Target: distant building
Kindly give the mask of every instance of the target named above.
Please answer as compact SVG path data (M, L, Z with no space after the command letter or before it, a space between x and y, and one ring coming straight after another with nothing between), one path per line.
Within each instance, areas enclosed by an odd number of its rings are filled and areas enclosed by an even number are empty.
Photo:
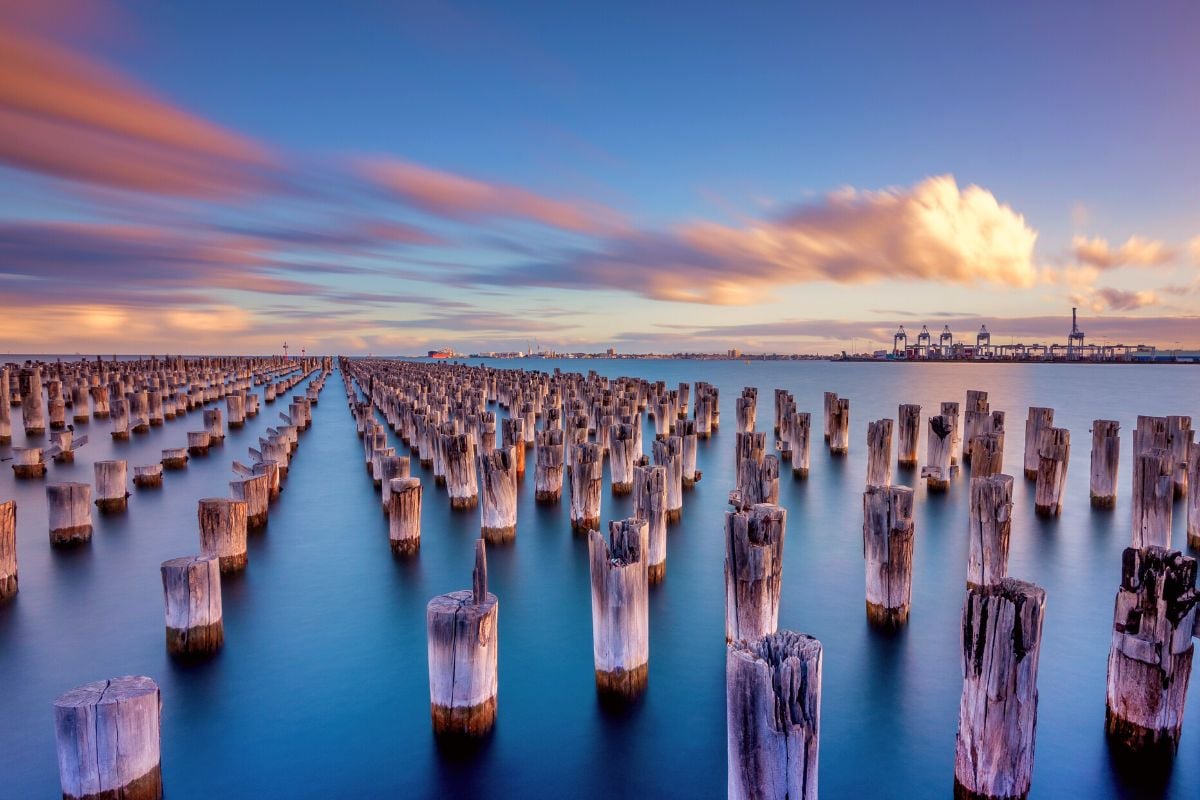
M613 358L616 357L616 349L611 347L607 349L606 353L609 358Z
M741 355L740 350L734 348L727 351L728 358L733 359L738 359Z

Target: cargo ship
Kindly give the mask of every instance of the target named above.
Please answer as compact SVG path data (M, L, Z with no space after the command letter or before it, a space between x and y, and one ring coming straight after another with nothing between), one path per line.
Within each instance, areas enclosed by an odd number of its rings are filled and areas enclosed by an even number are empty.
M455 357L454 350L446 348L447 349L434 350L428 351L428 357L434 359L447 359Z

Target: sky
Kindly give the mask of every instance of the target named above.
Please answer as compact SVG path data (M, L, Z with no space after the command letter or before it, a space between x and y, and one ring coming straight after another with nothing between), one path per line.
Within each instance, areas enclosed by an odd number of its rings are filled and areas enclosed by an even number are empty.
M249 353L291 352L409 354L446 347L462 352L505 350L824 353L890 348L895 328L949 330L967 342L986 323L994 343L1065 342L1074 306L1090 342L1200 347L1200 5L1190 2L836 3L567 3L353 0L331 3L128 0L0 0L0 352Z

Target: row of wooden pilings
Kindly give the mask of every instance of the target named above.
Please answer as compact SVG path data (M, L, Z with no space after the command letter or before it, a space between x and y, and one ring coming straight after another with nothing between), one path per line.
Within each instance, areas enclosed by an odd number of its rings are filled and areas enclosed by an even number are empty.
M268 437L251 449L252 467L233 462L240 477L230 482L231 498L203 498L198 505L200 554L168 560L161 565L166 647L171 656L186 660L206 657L221 648L224 642L220 574L244 569L247 562L247 532L266 526L270 499L278 495L288 460L298 444L296 433L311 425L311 411L332 365L326 358L323 371L312 380L303 397L295 396L279 430L268 428ZM60 779L64 798L124 798L134 800L162 798L160 727L161 696L157 684L147 676L125 676L86 684L61 695L55 702L55 726ZM91 538L89 484L49 484L51 544L77 543ZM17 591L16 546L16 503L0 503L0 599ZM126 465L124 461L96 461L98 505L105 512L125 511ZM273 400L316 371L292 365L268 372L264 382ZM206 411L206 433L219 441L225 434L219 410L214 421ZM234 388L232 393L219 393L211 399L248 396ZM279 455L282 461L263 457L263 452ZM238 411L246 406L227 403L227 408Z
M731 797L816 797L822 649L812 636L778 629L786 512L778 503L779 458L792 463L794 477L807 475L808 414L801 417L787 393L775 393L779 456L767 453L765 437L755 431L757 391L748 388L738 399L734 509L726 514L726 608L729 793ZM1014 480L1001 472L1005 413L989 409L986 393L971 391L960 436L957 403L944 403L929 423L929 463L921 473L931 490L947 490L960 462L971 467L968 565L962 621L963 688L956 750L955 794L962 797L1019 797L1028 794L1032 771L1044 590L1006 575ZM446 487L452 507L473 509L488 492L480 450L490 430L493 450L514 474L530 438L538 446L541 434L563 432L565 472L572 483L603 480L574 465L602 463L633 431L613 437L613 415L596 415L579 396L564 406L562 388L586 386L620 397L593 376L523 377L493 370L342 360L347 396L364 440L366 468L390 492L414 478L388 474L401 470L374 415L376 407ZM1190 443L1181 462L1172 455L1190 419L1144 417L1135 430L1132 544L1124 553L1109 662L1107 731L1115 745L1134 754L1173 752L1177 745L1196 625L1195 560L1169 549L1171 504L1162 500L1199 485ZM435 730L444 735L477 736L490 730L495 720L498 602L487 590L485 539L511 541L506 518L482 508L472 589L433 598L428 607L431 712ZM596 684L602 695L629 699L645 689L648 664L648 593L651 582L651 521L640 516L611 522L607 538L598 531L599 501L592 516L572 510L572 527L588 531ZM906 625L912 597L913 491L891 483L892 420L878 420L868 425L868 469L863 528L867 615L874 625ZM1061 511L1070 434L1052 426L1052 410L1030 409L1024 461L1039 514ZM1093 430L1091 501L1101 508L1114 503L1119 449L1116 424L1098 420ZM668 459L679 427L687 405L687 392L647 392L652 414ZM830 453L848 453L849 400L827 393L825 420ZM915 465L921 409L908 404L899 408L897 463ZM494 399L510 409L501 427L505 447L495 448L495 417L485 408ZM718 416L714 395L697 386L696 409L704 402L709 434ZM611 470L614 493L624 472ZM353 381L368 399L360 402Z

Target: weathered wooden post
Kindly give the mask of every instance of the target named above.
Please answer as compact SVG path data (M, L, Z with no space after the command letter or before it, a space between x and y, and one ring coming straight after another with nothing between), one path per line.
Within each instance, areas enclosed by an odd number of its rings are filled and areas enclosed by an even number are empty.
M231 497L236 500L241 500L246 503L247 513L247 530L256 530L265 527L268 522L270 492L269 475L262 474L230 481Z
M649 649L648 608L648 523L632 518L610 522L610 535L608 539L596 529L589 532L589 549L595 676L598 691L605 697L634 698L647 686Z
M28 447L22 448L14 447L11 452L13 453L13 461L12 468L16 479L36 479L45 477L47 466L43 457L43 450L39 448Z
M829 420L830 427L829 446L830 455L843 456L848 454L849 440L850 408L849 398L837 398L830 410L831 414Z
M1200 442L1193 442L1189 447L1187 467L1189 476L1187 507L1187 526L1186 524L1188 546L1194 550L1200 550Z
M757 389L750 387L746 387L735 401L736 432L743 433L755 432L756 427Z
M1070 447L1070 432L1063 428L1050 427L1042 430L1039 448L1039 466L1035 489L1035 512L1041 515L1056 516L1061 513L1066 484L1066 479Z
M917 466L920 428L921 406L916 404L901 404L898 409L897 429L897 462L899 466L911 468Z
M221 573L232 573L245 569L248 560L247 549L247 502L226 498L205 498L198 501L198 515L201 550L203 555L217 556Z
M168 654L183 658L203 657L219 650L223 644L223 629L220 570L219 560L214 556L188 556L164 561L160 567L164 593L166 641Z
M51 546L80 544L90 541L92 533L91 498L91 485L84 483L62 483L46 485L49 526L49 537Z
M245 420L245 396L239 393L236 393L226 396L226 409L228 417L228 425L230 429L239 429L243 427Z
M525 471L525 461L526 451L523 419L519 417L509 417L502 420L502 446L507 447L513 447L515 452L515 460L518 478L523 478Z
M783 563L783 547L786 530L786 510L779 505L759 504L746 511L725 512L725 592L726 642L753 639L775 632L777 628Z
M810 463L811 437L811 414L807 412L794 412L790 427L791 439L790 446L793 478L805 478L809 475Z
M962 442L962 434L960 426L960 411L958 402L948 401L940 402L939 413L944 419L944 424L951 434L951 451L950 462L951 466L957 466L959 462L959 449Z
M1024 475L1027 480L1036 480L1040 462L1040 458L1038 449L1041 437L1041 431L1047 428L1053 427L1054 409L1047 407L1029 407L1025 428L1024 451Z
M997 800L1001 798L1024 798L1029 794L1033 764L1038 697L1037 677L1045 604L1045 591L1036 585L1007 577L994 586L968 588L962 616L961 664L964 677L955 753L955 798L966 800Z
M12 436L11 393L9 373L8 368L0 368L0 445L11 444Z
M60 695L54 703L57 756L63 797L74 800L161 800L163 793L160 762L160 723L161 699L158 685L147 676L126 676L86 684Z
M893 421L889 418L868 422L867 439L868 454L866 482L867 486L886 486L891 484L892 477L891 454Z
M1193 439L1192 420L1190 416L1167 416L1167 448L1171 453L1172 473L1175 498L1182 498L1186 496L1188 485L1188 476L1186 466L1188 455L1189 446Z
M818 763L823 652L819 641L808 635L785 630L748 640L736 641L728 646L726 667L728 795L729 800L758 800L762 798L818 800Z
M187 451L189 455L202 456L208 454L210 443L210 435L208 431L194 431L192 432L187 432Z
M536 445L535 483L534 481L535 501L543 503L555 503L560 500L562 492L564 460L563 430L553 428L537 432Z
M1003 449L1004 439L1002 434L992 433L984 433L975 436L971 441L969 449L971 456L969 460L971 465L971 473L973 477L985 477L996 474L1000 474L1003 470Z
M912 568L915 533L913 518L913 490L902 486L868 486L863 498L863 545L866 581L866 611L868 620L872 625L889 629L899 627L907 622L911 605Z
M1011 518L1013 483L1013 477L1003 474L995 474L985 477L973 477L970 486L969 517L969 545L966 583L970 587L986 587L998 585L1007 575L1008 557L1012 522Z
M927 464L921 469L921 477L926 479L928 492L940 492L948 490L953 473L952 458L954 443L953 421L944 415L930 416L928 422L929 428L927 439Z
M210 444L218 444L224 441L225 435L223 423L223 415L221 409L217 408L207 409L203 411L203 423L209 435Z
M515 447L500 448L479 457L479 469L481 485L481 536L490 545L515 541L517 520L517 480L515 464Z
M386 515L391 492L391 481L396 478L406 477L410 476L411 464L408 456L387 455L379 458L379 467L382 509Z
M1098 508L1111 508L1115 506L1117 495L1119 455L1120 447L1119 422L1112 420L1093 420L1092 431L1093 435L1090 462L1090 497L1092 506Z
M28 387L28 392L22 396L22 419L27 438L41 437L45 434L46 425L40 367L35 367L29 376Z
M498 598L487 590L487 572L484 540L477 540L472 589L453 592L432 598L427 607L427 629L431 711L432 725L436 735L451 738L467 738L485 735L493 728L496 716L498 647Z
M12 500L0 503L0 602L16 594L18 590L18 575L16 537L16 502ZM7 393L9 389L6 376L0 376L4 378L0 383L0 393Z
M989 412L988 392L979 390L966 390L966 402L963 412L963 444L962 459L963 463L970 463L970 448L972 440L979 434L986 432Z
M1166 449L1151 448L1134 455L1132 496L1133 518L1133 547L1140 548L1152 545L1165 548L1170 548L1172 527L1173 467L1171 453Z
M187 448L170 448L162 450L161 464L165 470L176 470L186 468L188 460L188 453Z
M585 442L574 447L574 458L571 468L570 495L570 518L573 532L584 534L598 528L600 523L603 468L602 450L599 444L591 442Z
M608 446L611 490L614 495L627 495L633 490L633 472L636 456L640 454L635 451L636 439L633 424L616 423L610 427Z
M391 480L388 511L389 517L389 540L393 555L404 556L419 552L421 528L422 486L420 480L415 477L404 477Z
M677 425L677 429L682 445L682 488L692 488L701 478L701 472L697 469L698 449L698 439L694 420L680 420ZM638 424L635 417L635 425Z
M281 473L278 463L272 460L257 461L253 466L251 474L267 476L268 482L268 488L269 498L273 499L279 497L281 490Z
M111 401L111 410L110 437L115 441L127 441L130 437L130 414L127 401L122 398L116 398Z
M668 522L676 522L681 519L683 502L682 487L683 464L682 455L682 441L680 437L672 435L663 439L655 439L652 448L654 465L664 466L666 473L667 501L666 509ZM776 466L774 476L777 486L778 471ZM745 436L764 436L764 434L741 434Z
M460 433L441 436L441 442L445 460L447 489L452 509L460 510L474 509L478 503L478 483L474 439L470 434Z
M667 475L666 468L662 466L639 466L634 468L634 487L633 492L634 516L648 524L648 576L650 584L660 583L665 576L667 549Z
M103 460L94 463L94 467L96 486L96 505L102 513L115 513L124 512L127 508L127 499L129 495L127 488L127 462L123 460Z
M1173 755L1178 747L1193 656L1192 636L1197 621L1196 560L1173 550L1152 546L1144 548L1127 548L1123 554L1121 584L1116 597L1112 642L1108 661L1106 729L1110 742L1124 751L1145 755Z

